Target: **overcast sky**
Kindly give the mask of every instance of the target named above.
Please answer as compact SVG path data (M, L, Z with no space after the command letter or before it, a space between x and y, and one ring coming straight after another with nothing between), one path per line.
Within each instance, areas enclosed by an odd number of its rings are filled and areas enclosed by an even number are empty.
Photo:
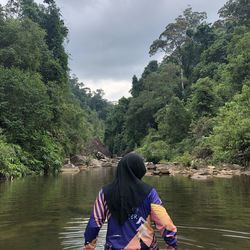
M150 60L160 58L154 57L149 57L148 53L150 45L159 35L164 29L166 25L174 20L188 5L192 6L194 11L206 11L208 15L208 21L218 20L217 12L221 8L227 0L121 0L57 0L57 5L60 7L64 21L69 29L69 42L65 45L70 57L69 63L72 73L76 75L84 84L94 90L101 87L106 93L105 97L110 100L118 100L120 97L129 95L128 91L131 87L131 79L135 73L139 78L144 68ZM8 0L0 0L0 4L5 4ZM42 2L42 0L37 0L37 2Z

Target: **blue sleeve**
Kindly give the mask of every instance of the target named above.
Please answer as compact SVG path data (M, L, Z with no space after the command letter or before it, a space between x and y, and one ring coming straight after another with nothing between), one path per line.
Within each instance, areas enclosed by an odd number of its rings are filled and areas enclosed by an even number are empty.
M85 231L84 235L85 241L85 248L88 249L87 246L89 244L93 244L93 243L98 235L100 229L102 225L105 221L107 213L107 207L102 190L101 190L98 195L94 204L93 210L92 212L86 228Z

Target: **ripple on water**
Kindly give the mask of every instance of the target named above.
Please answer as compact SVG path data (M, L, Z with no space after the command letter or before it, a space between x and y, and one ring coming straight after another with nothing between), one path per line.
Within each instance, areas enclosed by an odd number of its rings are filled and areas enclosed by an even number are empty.
M183 234L188 234L197 239L195 240L181 236L178 236L179 242L180 245L184 246L184 245L192 245L195 248L190 248L193 249L199 248L210 249L223 249L228 250L229 248L224 247L220 246L220 242L228 240L224 237L226 237L231 240L231 244L229 241L230 249L235 250L242 249L249 249L250 243L250 232L246 232L242 231L226 229L218 228L203 227L195 226L180 225L176 227L178 227L179 231L183 232ZM211 243L208 239L204 240L203 241L201 237L205 235L210 235L211 241ZM234 238L236 238L237 242L235 241L234 243ZM193 242L190 244L190 240L191 241Z
M63 231L59 233L59 239L61 239L61 243L63 247L63 249L67 249L82 250L83 243L83 234L87 225L88 221L88 219L84 218L72 218L63 229ZM106 237L107 225L108 224L104 223L99 233L98 238L96 249L103 249L105 242Z

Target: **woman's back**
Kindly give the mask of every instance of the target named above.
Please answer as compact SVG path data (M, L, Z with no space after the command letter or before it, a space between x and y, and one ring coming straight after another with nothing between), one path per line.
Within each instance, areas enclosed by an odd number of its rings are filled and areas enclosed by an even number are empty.
M126 182L122 184L119 178L119 164L118 167L118 173L116 177L117 181L101 190L98 195L88 224L84 234L85 238L85 249L94 249L97 236L102 225L106 219L108 224L105 249L127 249L131 250L136 249L158 249L155 238L154 231L152 227L152 222L154 222L164 239L169 249L176 249L176 228L167 213L155 189L141 182L134 184L138 180L134 180L130 184L128 180L135 177L131 175L131 170ZM128 164L129 160L138 156L134 154L128 154L125 163L120 164L120 170L122 167L122 176L126 176L123 171L131 164ZM140 168L144 166L140 159L138 166ZM135 165L136 161L130 161ZM140 178L145 174L144 170L144 174L140 174ZM136 196L138 200L133 200Z

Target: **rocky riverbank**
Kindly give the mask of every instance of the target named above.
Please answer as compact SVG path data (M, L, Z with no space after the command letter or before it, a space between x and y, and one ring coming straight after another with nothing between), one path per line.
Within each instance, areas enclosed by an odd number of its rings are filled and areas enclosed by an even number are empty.
M240 165L232 164L224 164L217 166L207 165L203 163L192 162L191 166L186 167L181 164L177 162L168 163L162 164L155 164L148 162L145 163L147 170L146 176L159 176L164 175L175 176L179 175L188 177L192 179L201 180L206 180L213 177L220 178L230 178L234 176L245 175L250 176L250 169L246 169ZM109 167L116 167L120 159L121 158L111 158L106 156L100 152L97 152L93 157L80 155L76 155L70 158L65 160L65 163L61 170L62 173L77 173L81 171L89 170L94 168Z
M195 165L187 167L186 167L179 163L175 162L174 163L160 164L146 163L147 171L147 176L155 176L166 175L175 176L180 175L188 177L192 179L202 180L206 180L210 178L216 177L217 178L230 178L234 176L245 175L246 175L250 176L250 171L239 165L233 164L223 164L220 166L214 166L210 165L206 166L203 165L199 166Z
M65 159L65 161L63 167L61 168L61 172L64 173L77 173L81 171L85 171L90 169L104 167L116 167L120 158L110 158L106 156L100 152L98 152L93 156L76 155L70 158Z

